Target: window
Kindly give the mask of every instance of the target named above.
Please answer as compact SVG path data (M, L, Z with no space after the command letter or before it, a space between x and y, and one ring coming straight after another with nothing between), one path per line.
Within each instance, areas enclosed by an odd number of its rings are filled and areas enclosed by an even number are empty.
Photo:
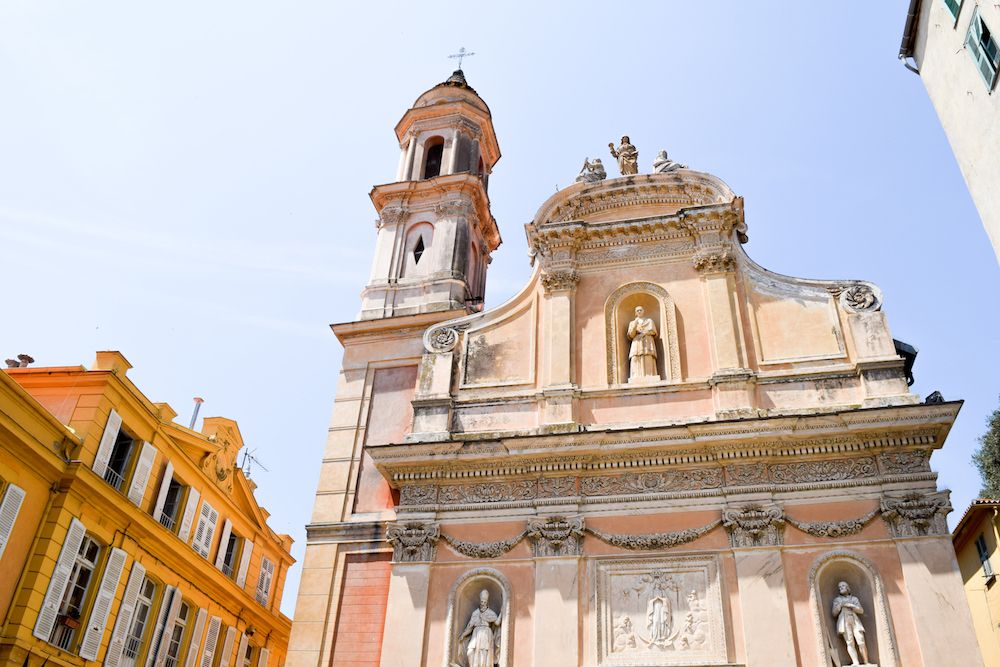
M176 524L185 486L177 478L172 478L168 484L163 506L159 516L158 521L170 531L174 531Z
M989 560L990 553L984 535L980 534L976 541L976 546L983 569L984 577L989 578L996 576Z
M232 578L234 574L234 567L239 555L241 539L234 533L230 532L228 540L226 544L220 545L220 549L225 547L225 552L221 567L222 572L227 576Z
M49 640L53 644L64 650L69 650L74 638L75 632L81 625L80 618L86 599L88 588L93 575L100 552L100 546L90 536L85 536L77 553L64 595L59 607L58 618Z
M424 241L422 236L418 238L418 239L413 251L414 260L414 264L418 264L425 250L425 246Z
M968 50L987 86L991 92L996 81L998 68L1000 64L1000 48L980 15L977 7L973 15L966 40L966 45Z
M243 655L238 657L241 661L241 667L254 667L252 657L253 659L253 646L247 642Z
M180 607L172 629L170 629L165 662L165 667L176 667L189 617L190 613L190 606L186 603L182 603Z
M259 603L263 605L267 605L273 577L274 573L274 564L268 558L262 558L260 571L256 589L256 598Z
M425 165L423 178L427 179L439 176L441 172L444 144L443 138L439 137L434 137L425 142Z
M127 472L130 457L134 444L134 440L127 434L123 431L119 431L110 455L107 468L104 474L104 479L117 490L122 490L124 479Z
M403 265L400 273L400 277L413 277L423 275L434 269L421 259L429 255L433 243L434 229L433 225L427 222L418 222L407 230L404 247Z
M962 4L962 0L944 0L944 4L946 5L953 17L957 19L959 15L961 8Z
M156 590L155 582L147 577L143 581L137 600L131 623L126 637L123 654L118 667L134 667L141 652L143 641L150 619L151 611Z

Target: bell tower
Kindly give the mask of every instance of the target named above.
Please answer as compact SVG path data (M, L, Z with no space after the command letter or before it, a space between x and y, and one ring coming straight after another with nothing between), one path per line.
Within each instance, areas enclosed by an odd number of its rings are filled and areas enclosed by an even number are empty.
M487 192L489 175L500 156L489 108L468 83L459 68L448 79L422 94L394 128L401 147L395 182L375 186L369 194L378 213L376 251L368 284L362 293L361 321L425 313L461 310L472 313L482 307L486 274L492 253L502 241L491 211Z

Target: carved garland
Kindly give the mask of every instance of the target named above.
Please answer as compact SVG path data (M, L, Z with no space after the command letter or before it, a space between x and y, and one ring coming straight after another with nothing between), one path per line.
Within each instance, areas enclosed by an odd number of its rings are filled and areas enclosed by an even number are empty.
M528 535L526 529L514 537L504 540L481 543L460 540L445 534L440 535L442 539L457 552L471 558L496 558L510 551Z
M838 521L814 522L802 522L785 514L785 521L802 532L818 537L829 538L838 538L852 535L859 532L879 514L880 510L877 508L857 519Z
M612 546L632 550L656 550L674 547L693 541L717 527L723 522L720 518L702 527L673 532L645 534L608 534L589 527L585 530L602 541Z

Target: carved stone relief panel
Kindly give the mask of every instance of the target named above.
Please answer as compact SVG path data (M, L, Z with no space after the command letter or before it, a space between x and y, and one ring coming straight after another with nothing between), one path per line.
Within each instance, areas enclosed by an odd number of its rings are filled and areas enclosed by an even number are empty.
M724 664L728 662L718 562L712 556L596 561L597 653L599 665L626 666L642 665L651 667Z

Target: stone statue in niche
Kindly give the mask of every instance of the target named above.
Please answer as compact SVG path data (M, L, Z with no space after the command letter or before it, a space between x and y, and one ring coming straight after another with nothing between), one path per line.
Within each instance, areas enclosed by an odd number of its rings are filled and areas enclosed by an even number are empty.
M836 628L845 643L852 665L869 665L867 646L865 640L865 631L860 617L865 613L857 596L852 595L849 584L845 581L841 581L838 585L839 595L833 599L832 614L837 620Z
M653 161L653 169L654 173L667 173L678 169L687 168L687 166L674 161L669 158L666 150L661 150Z
M468 667L495 667L500 650L500 638L499 627L501 623L501 616L489 608L489 590L483 589L479 596L479 607L473 611L466 627L459 637L460 641L469 637L466 652L468 660Z
M645 309L638 305L635 309L635 319L628 324L627 335L631 342L629 353L629 383L654 381L659 380L659 374L657 370L656 338L657 332L655 324L651 318L645 317Z
M593 183L606 179L607 174L601 160L597 158L592 162L586 157L579 174L574 181L578 182Z
M638 151L636 147L630 143L628 135L622 137L620 146L616 148L613 143L609 143L609 147L611 155L618 160L620 172L622 176L638 174Z

